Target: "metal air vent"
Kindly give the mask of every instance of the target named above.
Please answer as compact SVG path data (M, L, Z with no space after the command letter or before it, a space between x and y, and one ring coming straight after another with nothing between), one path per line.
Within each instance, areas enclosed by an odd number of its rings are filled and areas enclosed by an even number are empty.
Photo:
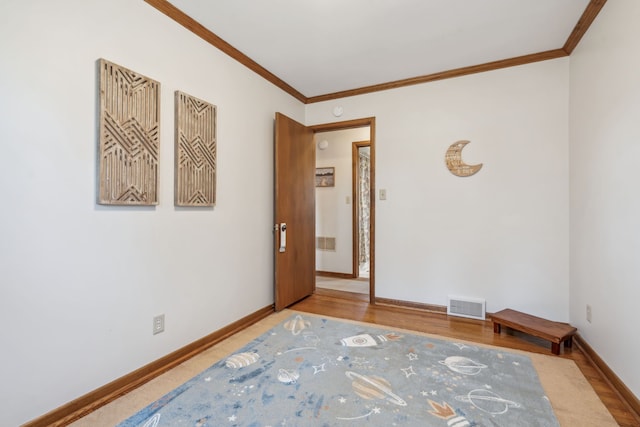
M448 299L447 314L450 315L485 320L486 301L484 299L463 297L459 297L449 296Z
M316 248L319 250L331 251L335 251L336 249L336 238L334 237L316 237Z

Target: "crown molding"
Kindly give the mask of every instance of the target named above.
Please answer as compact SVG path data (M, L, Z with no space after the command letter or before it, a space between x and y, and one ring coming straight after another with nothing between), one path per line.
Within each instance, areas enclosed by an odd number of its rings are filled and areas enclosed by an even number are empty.
M506 59L420 76L317 96L307 97L199 23L166 0L143 0L148 4L242 64L273 84L303 103L308 104L397 88L494 70L568 56L572 53L605 4L607 0L591 0L562 48Z

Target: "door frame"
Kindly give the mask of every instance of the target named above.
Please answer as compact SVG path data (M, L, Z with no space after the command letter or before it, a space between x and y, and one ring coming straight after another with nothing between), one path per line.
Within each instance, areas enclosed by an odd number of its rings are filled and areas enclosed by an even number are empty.
M314 133L343 130L364 127L369 127L369 138L371 167L370 174L370 239L369 258L370 262L369 283L369 300L370 304L375 304L375 203L376 199L375 176L375 117L369 117L367 118L356 119L345 121L321 124L308 126Z

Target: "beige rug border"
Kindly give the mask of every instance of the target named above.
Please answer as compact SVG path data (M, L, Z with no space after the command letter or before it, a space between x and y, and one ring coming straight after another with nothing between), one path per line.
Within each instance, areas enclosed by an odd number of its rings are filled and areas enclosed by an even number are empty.
M210 348L173 369L109 404L104 406L70 425L74 427L112 427L118 424L223 358L228 356L268 330L295 314L312 317L333 319L338 321L400 331L417 335L452 341L452 338L386 325L380 325L287 309L273 314ZM526 355L530 357L561 427L588 426L606 427L618 425L577 366L574 361L553 356L540 354L476 343L471 341L455 339L455 341L506 352Z

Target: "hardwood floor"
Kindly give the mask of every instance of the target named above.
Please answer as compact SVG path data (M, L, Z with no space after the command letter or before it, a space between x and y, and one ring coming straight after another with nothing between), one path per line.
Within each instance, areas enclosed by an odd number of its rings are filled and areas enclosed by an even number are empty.
M446 316L441 313L434 313L421 310L380 305L371 305L357 294L326 290L318 288L315 294L289 307L295 310L324 315L425 332L492 345L545 354L550 354L550 343L546 341L514 331L504 331L500 334L494 334L492 322ZM572 348L562 348L559 357L574 360L596 392L620 426L627 427L640 427L640 418L619 396L578 346L574 344Z

